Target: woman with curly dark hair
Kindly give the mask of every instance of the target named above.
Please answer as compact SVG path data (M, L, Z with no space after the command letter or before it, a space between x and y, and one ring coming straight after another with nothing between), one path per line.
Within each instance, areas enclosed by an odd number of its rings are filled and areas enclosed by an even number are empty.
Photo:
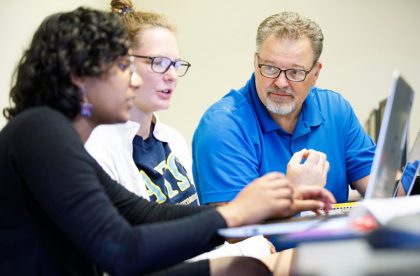
M154 272L170 274L236 274L268 273L267 268L257 260L244 257L235 257L201 261L194 263L181 263L185 260L223 243L217 229L254 223L271 216L284 216L292 202L292 187L284 175L273 173L253 182L230 203L216 207L158 205L136 196L111 179L85 150L83 144L97 125L124 122L128 120L128 111L133 103L133 91L142 84L128 50L127 35L118 18L108 13L82 8L70 12L55 14L45 19L35 34L30 46L19 63L10 96L13 105L2 112L10 120L0 133L0 274L12 275L96 275L103 271L116 275L140 274ZM324 201L313 201L321 207L333 200L330 194L314 188L310 198L317 197Z

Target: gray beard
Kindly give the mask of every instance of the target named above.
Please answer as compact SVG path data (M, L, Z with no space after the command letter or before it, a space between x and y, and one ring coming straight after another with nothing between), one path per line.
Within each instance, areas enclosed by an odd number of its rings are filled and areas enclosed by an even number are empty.
M266 103L265 105L268 110L272 113L278 115L287 115L294 111L296 107L296 105L295 101L293 101L290 103L279 103L272 101L268 96L266 99Z

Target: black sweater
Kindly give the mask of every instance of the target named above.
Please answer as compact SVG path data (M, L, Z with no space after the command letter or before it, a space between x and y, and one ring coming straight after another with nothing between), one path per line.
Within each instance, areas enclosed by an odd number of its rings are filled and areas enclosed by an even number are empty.
M224 220L213 208L186 206L160 205L149 202L136 196L111 179L85 150L82 141L72 126L70 120L60 113L47 107L29 109L9 122L0 133L0 273L7 275L53 275L58 274L89 275L96 274L95 266L114 275L139 274L158 270L172 266L198 254L209 250L223 242L217 234L217 229L227 226ZM208 261L195 264L208 273Z

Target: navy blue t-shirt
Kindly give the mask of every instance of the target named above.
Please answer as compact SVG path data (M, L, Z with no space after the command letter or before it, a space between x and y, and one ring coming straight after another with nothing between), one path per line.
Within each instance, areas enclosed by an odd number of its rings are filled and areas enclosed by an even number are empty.
M140 136L136 135L133 140L133 159L141 175L145 182L149 194L150 200L159 203L165 203L189 205L198 205L197 193L195 187L191 182L184 167L175 156L172 152L168 144L157 139L152 135L145 140Z

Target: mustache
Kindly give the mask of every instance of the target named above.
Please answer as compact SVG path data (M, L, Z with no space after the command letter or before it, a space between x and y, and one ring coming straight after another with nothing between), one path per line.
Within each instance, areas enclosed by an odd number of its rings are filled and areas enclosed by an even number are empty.
M294 93L292 89L288 88L271 87L270 87L266 89L266 92L269 93L277 93L284 94L294 97Z

